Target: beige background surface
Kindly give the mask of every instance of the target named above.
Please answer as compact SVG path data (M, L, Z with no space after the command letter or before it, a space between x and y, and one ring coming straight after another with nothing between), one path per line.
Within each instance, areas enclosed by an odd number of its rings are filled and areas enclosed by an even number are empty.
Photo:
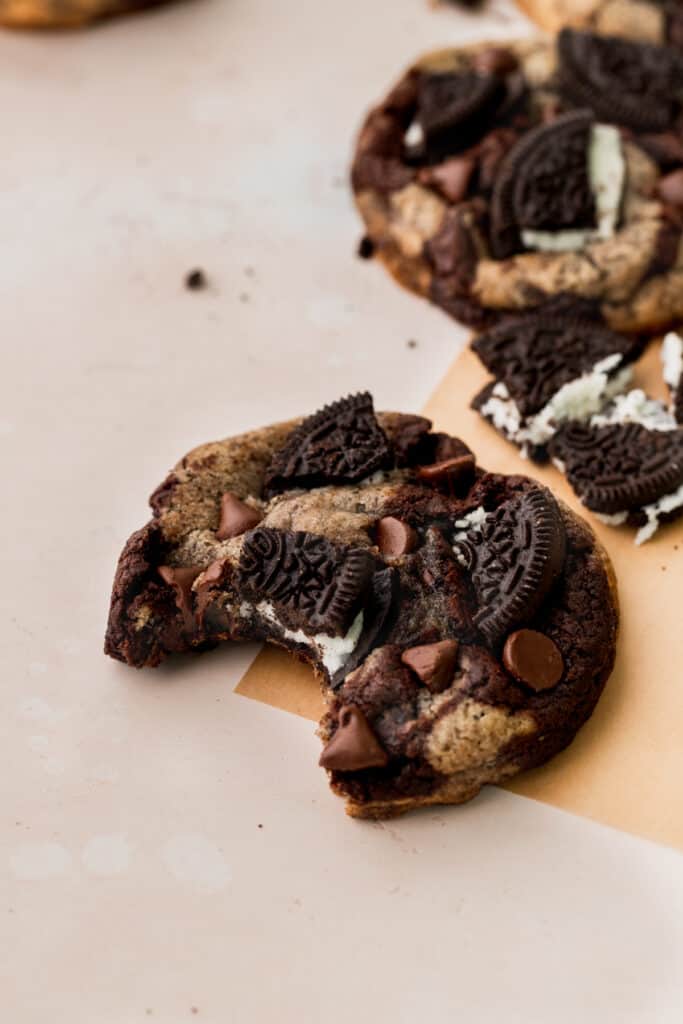
M450 1022L679 1022L683 949L683 864L679 854L505 792L493 791L460 812L429 812L384 826L349 822L316 767L319 746L309 723L233 693L255 650L226 649L145 674L103 659L101 641L114 562L124 538L145 519L145 497L179 455L196 443L307 410L352 388L371 387L380 406L418 410L444 375L465 335L437 311L400 292L380 271L352 257L359 230L343 182L351 135L367 101L419 50L482 32L484 23L449 6L434 12L423 0L277 3L273 0L201 0L79 36L43 37L0 35L3 142L0 163L0 290L2 506L2 704L0 758L0 979L3 1019L19 1024L148 1024L375 1020ZM185 293L181 277L197 263L212 277L208 293Z

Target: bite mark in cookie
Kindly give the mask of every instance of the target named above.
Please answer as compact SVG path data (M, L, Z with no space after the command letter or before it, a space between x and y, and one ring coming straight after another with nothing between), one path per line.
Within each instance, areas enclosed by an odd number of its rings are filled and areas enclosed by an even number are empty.
M335 791L345 798L349 814L379 818L428 803L461 802L483 786L545 760L568 743L594 707L613 663L618 614L604 557L587 526L529 479L485 473L461 440L430 432L429 422L417 417L374 413L369 395L349 398L306 420L203 446L185 457L156 496L154 520L127 543L115 578L106 643L107 653L134 666L155 665L175 651L200 650L219 641L266 640L284 647L314 666L329 706L319 729L325 745L321 759ZM384 468L380 475L317 485L331 451L335 474L356 456L339 463L337 426L330 427L329 409L361 410L361 437L381 438ZM516 632L534 629L558 648L568 668L553 690L544 689L519 653ZM465 459L467 471L454 474L442 464ZM357 432L344 423L342 433L355 443ZM243 531L248 510L260 520ZM322 446L309 427L324 426ZM262 497L277 475L277 494Z

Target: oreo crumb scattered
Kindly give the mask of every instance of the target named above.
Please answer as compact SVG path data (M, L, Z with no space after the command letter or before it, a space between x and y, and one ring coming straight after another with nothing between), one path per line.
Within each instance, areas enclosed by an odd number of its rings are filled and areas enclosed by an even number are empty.
M263 824L259 824L256 826L260 829L264 828L263 827Z
M248 303L250 299L250 295L246 292L242 292L239 296L239 301L242 303Z
M368 235L362 237L358 245L357 254L361 259L371 259L373 256L375 251L375 247L374 243Z
M255 275L255 269L251 266L249 265L244 267L244 272L247 277L253 278Z
M418 342L414 339L409 339L406 343L407 347L411 349L414 349L418 347Z
M206 288L208 283L205 273L201 269L197 268L188 272L185 278L185 287L189 290L200 290Z

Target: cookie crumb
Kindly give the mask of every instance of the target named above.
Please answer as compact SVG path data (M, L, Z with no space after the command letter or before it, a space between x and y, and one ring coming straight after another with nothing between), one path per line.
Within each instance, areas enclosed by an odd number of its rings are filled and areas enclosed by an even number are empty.
M191 1013L194 1015L198 1014L198 1009L196 1006L192 1006L191 1009Z
M255 276L255 271L254 266L248 265L244 267L244 272L247 277L252 278Z
M260 823L256 826L260 829L264 828L263 827L263 824L260 824Z
M411 349L414 349L418 347L418 342L414 339L409 339L406 343L407 347Z
M185 287L189 290L201 290L207 287L207 279L203 270L199 268L195 268L187 273L185 279Z
M370 259L373 257L375 250L375 244L369 236L366 235L361 238L357 248L357 254L360 258L365 260Z
M248 303L250 299L250 297L249 293L243 292L239 294L239 301L242 303Z

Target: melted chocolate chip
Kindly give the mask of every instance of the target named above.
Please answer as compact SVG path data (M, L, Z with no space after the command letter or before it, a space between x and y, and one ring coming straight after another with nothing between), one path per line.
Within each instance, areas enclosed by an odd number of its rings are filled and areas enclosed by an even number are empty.
M390 515L379 520L377 524L377 544L382 555L390 557L398 557L414 550L418 542L418 536L414 529L406 522Z
M231 492L225 492L221 499L221 514L219 526L216 535L218 541L236 537L255 527L263 517L259 511L246 504Z
M450 639L413 647L402 652L401 661L411 669L425 686L433 693L440 693L450 685L453 679L459 646L458 640Z
M360 709L354 706L345 706L340 710L337 730L322 751L319 761L319 765L329 770L345 772L386 765L389 759Z
M185 630L189 632L194 629L193 598L192 585L197 577L202 571L202 567L172 567L164 565L158 567L158 574L165 583L174 588L176 605L183 615Z
M423 466L418 469L418 478L423 482L437 488L446 488L451 492L455 492L467 487L474 477L475 459L472 454L464 454L427 466Z
M564 671L564 665L562 655L555 643L548 637L537 631L529 629L522 629L509 635L503 648L503 662L506 668L515 679L536 691L541 691L553 688L560 682Z

